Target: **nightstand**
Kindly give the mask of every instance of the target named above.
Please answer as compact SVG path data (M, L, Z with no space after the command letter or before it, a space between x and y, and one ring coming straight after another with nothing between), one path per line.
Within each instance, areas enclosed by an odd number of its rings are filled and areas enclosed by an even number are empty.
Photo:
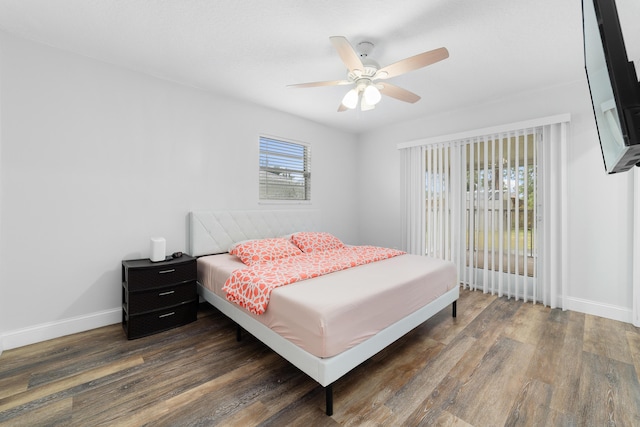
M128 339L134 339L149 335L189 323L195 321L197 317L198 298L196 286L197 274L196 259L188 255L184 255L178 258L168 258L164 261L152 262L148 259L126 260L122 262L122 323Z

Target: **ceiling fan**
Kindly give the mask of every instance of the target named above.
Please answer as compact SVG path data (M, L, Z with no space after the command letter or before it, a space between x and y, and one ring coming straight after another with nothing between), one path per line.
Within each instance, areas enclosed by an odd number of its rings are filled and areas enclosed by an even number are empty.
M338 112L355 109L359 103L362 111L374 109L376 104L380 101L382 94L405 102L416 103L421 97L407 90L381 80L385 80L435 63L449 57L449 51L443 47L422 53L402 60L381 68L376 62L368 57L374 46L371 42L365 41L358 43L356 51L345 37L339 36L333 36L329 38L348 70L346 80L325 81L288 85L299 88L342 85L353 85L352 89L347 92L338 108Z

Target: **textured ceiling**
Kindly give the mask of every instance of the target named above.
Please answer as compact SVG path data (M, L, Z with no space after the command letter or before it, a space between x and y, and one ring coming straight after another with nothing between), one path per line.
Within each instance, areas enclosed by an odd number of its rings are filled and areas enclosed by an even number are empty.
M580 0L397 0L269 0L0 0L0 29L32 40L173 81L238 98L297 115L334 127L357 133L388 124L459 109L471 104L479 104L544 87L554 86L584 78ZM337 108L348 87L286 88L287 84L345 79L346 70L328 38L334 35L345 36L355 45L364 39L376 45L370 56L383 66L422 52L443 46L448 48L451 57L443 61L395 78L389 81L422 96L416 104L409 104L385 97L375 110L337 112Z

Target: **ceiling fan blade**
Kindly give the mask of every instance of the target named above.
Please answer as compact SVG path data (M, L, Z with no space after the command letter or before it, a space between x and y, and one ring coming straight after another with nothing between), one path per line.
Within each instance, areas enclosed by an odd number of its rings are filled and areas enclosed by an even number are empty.
M391 84L385 82L378 85L383 87L379 88L380 92L385 95L405 102L414 103L421 99L421 97L414 93L407 90Z
M349 71L355 74L355 70L359 70L361 74L364 68L359 56L345 37L339 36L331 36L330 40L336 50Z
M446 48L442 47L407 58L382 68L376 73L375 78L380 79L384 79L394 77L429 65L445 59L449 57L449 53Z
M338 108L337 111L338 112L343 112L348 110L348 108L341 103Z
M353 83L346 80L336 80L334 81L325 81L305 83L297 84L287 85L287 87L294 87L301 88L329 86L344 85L350 84Z

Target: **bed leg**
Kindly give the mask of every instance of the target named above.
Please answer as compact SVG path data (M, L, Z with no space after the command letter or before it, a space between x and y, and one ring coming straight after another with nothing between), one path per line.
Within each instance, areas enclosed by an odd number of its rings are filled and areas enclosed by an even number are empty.
M242 338L242 329L240 325L238 324L237 323L236 338L237 342L240 342Z
M452 317L457 317L457 301L454 301L452 304Z
M329 416L333 415L333 391L332 384L330 384L325 387L326 401L326 415Z

